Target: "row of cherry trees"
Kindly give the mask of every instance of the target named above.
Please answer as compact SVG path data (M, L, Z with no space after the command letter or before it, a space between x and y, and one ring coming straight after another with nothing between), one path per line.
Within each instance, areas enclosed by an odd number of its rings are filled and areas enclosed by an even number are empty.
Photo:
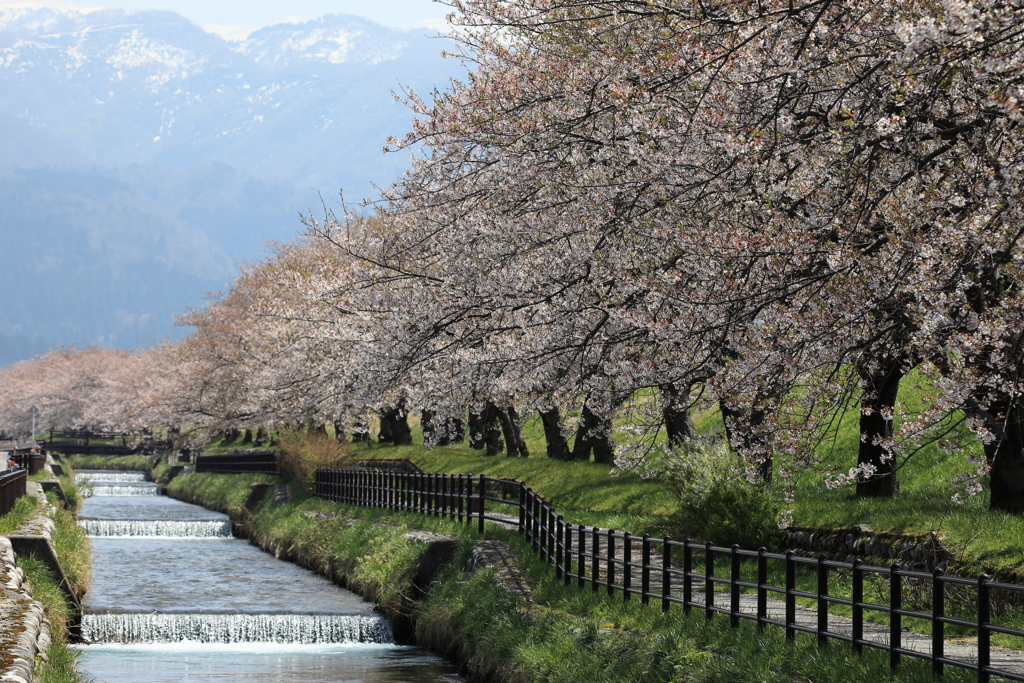
M540 412L553 457L615 457L622 467L641 466L661 427L676 441L692 436L688 411L696 404L720 407L730 441L748 464L751 477L791 479L804 469L827 470L833 485L854 484L863 495L891 495L898 466L929 440L953 449L962 423L982 439L986 453L957 479L972 494L990 469L992 507L1024 512L1024 412L1018 375L1024 319L1020 296L1022 11L1021 2L658 2L654 0L483 0L454 3L460 53L472 71L428 102L409 96L419 117L411 133L391 146L413 152L413 167L369 214L307 218L308 238L276 248L264 262L245 266L230 291L181 319L197 331L184 341L136 354L101 350L63 351L2 371L5 388L38 375L61 419L116 426L177 423L215 428L333 423L359 435L375 411L391 421L412 410L426 410L432 439L451 439L470 405L470 437L484 443L503 431L509 454L526 454L516 424L520 416ZM860 407L861 447L856 465L829 461L827 445L851 404ZM935 386L923 411L899 413L899 382L914 370ZM613 451L607 434L616 415L632 431ZM98 363L76 380L62 374L79 360Z

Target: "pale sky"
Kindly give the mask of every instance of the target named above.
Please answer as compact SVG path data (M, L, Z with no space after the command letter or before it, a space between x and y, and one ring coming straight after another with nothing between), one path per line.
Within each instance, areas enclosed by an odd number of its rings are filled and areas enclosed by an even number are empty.
M116 8L132 10L171 10L200 25L239 26L257 27L285 19L294 21L298 18L313 19L326 14L350 14L365 17L386 26L396 27L427 26L438 29L444 25L444 18L450 10L449 6L427 0L76 0L75 4L91 7ZM50 6L64 4L60 1L32 0L20 2L0 2L0 7L17 4Z

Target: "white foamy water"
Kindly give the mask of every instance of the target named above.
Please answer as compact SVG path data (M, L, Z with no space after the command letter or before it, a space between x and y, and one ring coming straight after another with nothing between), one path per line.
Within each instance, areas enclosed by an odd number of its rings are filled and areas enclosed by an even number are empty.
M171 643L188 642L211 643L285 643L308 644L389 643L393 640L388 623L383 617L372 615L221 614L87 614L82 619L82 634L84 641L92 643Z
M79 526L91 537L142 537L155 538L159 537L180 538L231 538L231 523L226 520L203 521L189 520L113 520L79 519Z
M75 477L75 481L88 483L101 482L121 483L130 482L146 482L146 473L141 471L90 470L78 470Z
M155 496L160 495L159 487L152 485L92 485L91 496Z

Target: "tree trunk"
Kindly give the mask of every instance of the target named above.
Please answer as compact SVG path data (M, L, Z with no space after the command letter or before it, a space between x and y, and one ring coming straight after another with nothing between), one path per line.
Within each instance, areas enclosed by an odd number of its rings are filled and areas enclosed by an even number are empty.
M669 444L680 444L694 437L695 431L690 412L690 385L684 389L674 384L666 384L661 387L665 403L663 410L663 416Z
M749 455L754 449L755 444L753 434L758 426L763 424L767 416L767 412L760 409L748 411L729 407L724 399L720 399L719 406L722 415L727 438L732 448L736 451L738 456L746 462ZM760 481L767 484L771 483L773 475L773 459L769 451L758 454L757 471ZM743 430L739 446L735 445L736 437L736 426L745 420L747 424L747 429Z
M566 461L570 460L570 453L567 440L563 434L559 409L555 407L547 411L540 411L541 418L546 440L546 448L548 457L558 460Z
M592 450L594 457L594 462L614 464L614 448L611 437L612 420L603 420L593 413L585 404L581 414L581 423L577 432L572 454L572 460L588 460Z
M256 434L256 445L264 445L271 439L266 429L262 427L258 427Z
M486 445L484 434L484 428L483 419L481 413L470 410L468 419L469 439L469 448L472 450L483 450Z
M250 429L244 429L243 432L242 444L245 445L253 443L253 431Z
M371 441L368 425L361 420L354 423L351 432L351 441L354 443L370 443Z
M465 427L462 418L448 418L445 422L444 432L440 441L440 445L448 445L462 443L465 441Z
M508 457L529 457L529 452L522 433L519 416L513 405L505 409L498 409L497 414L506 443L506 451Z
M437 445L437 436L434 423L435 411L425 409L421 411L421 426L424 446L431 449Z
M860 373L865 384L861 400L860 432L861 436L858 453L858 465L871 464L875 469L875 473L858 481L856 489L857 495L869 497L888 497L893 495L898 488L894 455L885 444L894 437L894 422L892 418L900 381L904 375L903 364L897 359L888 359L874 371ZM875 442L883 439L883 443Z
M388 408L381 412L379 423L378 443L391 443L394 439L394 416L395 410L392 408Z
M1024 406L1019 401L1001 393L997 399L988 403L988 414L1001 417L996 425L988 421L986 425L996 438L984 447L989 467L990 509L1017 514L1024 514Z
M481 416L484 437L484 441L486 448L486 455L491 456L497 455L504 450L504 444L502 439L500 410L493 403L487 403Z
M407 419L408 415L403 401L395 408L391 419L392 437L392 443L397 446L400 445L411 445L412 441L411 430Z

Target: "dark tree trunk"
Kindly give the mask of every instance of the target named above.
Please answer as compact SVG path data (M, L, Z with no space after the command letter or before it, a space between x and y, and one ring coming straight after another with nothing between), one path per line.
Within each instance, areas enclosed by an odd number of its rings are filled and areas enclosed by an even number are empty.
M411 445L412 441L411 430L407 421L408 414L403 401L395 408L390 412L391 434L392 437L391 442L395 445Z
M232 443L238 440L240 435L240 431L235 428L231 428L226 431L223 441L225 443Z
M262 427L258 427L256 434L256 445L264 445L271 439L266 429Z
M448 418L445 422L445 428L440 443L442 445L448 445L462 443L465 441L465 427L462 418Z
M572 460L588 460L592 450L594 457L594 462L614 464L614 448L611 438L611 420L603 420L593 413L585 404L581 414L581 423L577 432L572 453Z
M250 429L244 429L242 436L242 444L245 445L253 443L253 431Z
M759 426L763 424L767 416L767 412L759 409L748 411L729 407L724 399L719 401L719 405L723 418L727 438L731 446L738 451L738 455L745 460L754 447L753 434ZM773 459L770 453L760 454L757 463L757 471L759 479L764 483L771 483L773 474ZM744 421L746 422L746 429L742 430L742 436L739 447L734 445L736 440L736 426Z
M674 384L666 384L661 387L665 402L663 410L663 417L667 433L668 443L673 444L680 444L694 437L695 431L690 412L690 387L683 388Z
M985 453L989 467L990 509L1017 514L1024 514L1024 406L1017 400L1002 394L995 400L988 403L988 414L997 416L998 423L987 422L989 429L996 437L993 441L985 445Z
M351 441L354 443L371 443L371 439L368 426L364 421L356 421L353 425L352 430Z
M394 439L394 416L396 412L394 408L388 408L381 412L379 424L378 443L391 443Z
M570 453L567 440L563 434L559 409L555 407L547 411L540 411L540 414L545 435L547 454L549 458L565 461L570 460Z
M891 497L898 488L895 459L884 443L875 443L879 440L891 440L894 435L894 421L892 417L901 379L904 375L904 365L897 359L888 359L872 372L861 372L864 386L861 402L860 431L861 436L858 453L858 465L871 464L875 469L874 475L857 481L856 495L870 497ZM889 419L884 418L883 413L888 413Z
M469 443L470 450L484 450L486 443L484 436L484 425L481 413L470 410L468 417Z
M504 450L504 444L502 439L500 410L493 403L487 403L481 416L484 435L484 440L486 448L486 455L491 456L497 455Z
M520 419L515 407L511 406L506 409L498 409L497 414L506 443L506 450L508 457L529 457L529 452L522 433Z
M435 411L425 409L421 411L421 426L424 446L428 448L432 448L437 445L437 436L434 423Z

